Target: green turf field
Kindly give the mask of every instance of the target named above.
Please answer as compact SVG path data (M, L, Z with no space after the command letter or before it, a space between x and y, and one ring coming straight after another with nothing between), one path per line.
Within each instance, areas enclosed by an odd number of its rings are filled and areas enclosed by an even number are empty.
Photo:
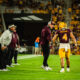
M46 71L42 69L41 68L43 57L41 56L31 58L19 59L18 63L22 65L16 65L16 66L12 68L7 68L11 70L7 72L0 72L0 80L80 80L80 56L76 56L72 55L70 59L71 61L71 70L70 72L66 72L65 70L65 73L61 73L59 72L60 70L60 59L58 55L50 55L49 60L48 58L48 62L50 66L53 70L51 71Z

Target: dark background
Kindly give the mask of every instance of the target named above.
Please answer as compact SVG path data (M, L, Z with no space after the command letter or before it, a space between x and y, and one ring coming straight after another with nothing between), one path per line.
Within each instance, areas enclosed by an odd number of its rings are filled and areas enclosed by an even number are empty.
M31 14L4 14L5 23L7 26L8 28L8 25L13 24L15 24L17 27L17 32L20 38L20 42L21 44L25 43L29 46L35 45L34 44L34 42L37 36L41 36L41 31L44 26L47 25L47 24L50 19L50 15L48 14L44 15L44 14L32 14L34 15L38 16L38 17L43 19L43 21L37 21L31 20L33 21L21 20L16 20L16 21L12 19L15 18L19 17L17 18L26 16L31 15L33 15Z

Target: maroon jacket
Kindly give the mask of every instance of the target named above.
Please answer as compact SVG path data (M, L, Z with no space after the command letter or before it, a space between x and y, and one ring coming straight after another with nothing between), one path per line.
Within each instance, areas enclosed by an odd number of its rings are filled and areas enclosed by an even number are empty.
M19 45L19 38L17 33L15 31L12 35L12 39L10 44L9 47L14 48L16 48L16 44Z
M41 34L41 39L40 44L42 45L50 43L48 42L51 41L51 32L49 28L49 27L46 26L42 29Z

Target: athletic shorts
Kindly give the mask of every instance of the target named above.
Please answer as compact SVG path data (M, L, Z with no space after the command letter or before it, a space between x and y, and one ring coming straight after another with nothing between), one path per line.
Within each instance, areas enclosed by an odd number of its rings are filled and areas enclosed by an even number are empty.
M69 58L70 56L71 51L70 50L70 44L68 43L60 43L59 50L59 54L60 58L65 58L65 57Z
M35 53L38 53L39 55L39 48L35 48Z

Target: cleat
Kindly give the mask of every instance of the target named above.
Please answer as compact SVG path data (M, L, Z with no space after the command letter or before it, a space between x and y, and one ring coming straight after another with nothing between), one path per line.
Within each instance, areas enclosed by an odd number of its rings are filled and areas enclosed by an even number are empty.
M7 69L6 69L2 69L2 71L11 71Z
M63 67L60 71L61 73L65 72Z
M70 72L70 68L67 68L67 72Z

